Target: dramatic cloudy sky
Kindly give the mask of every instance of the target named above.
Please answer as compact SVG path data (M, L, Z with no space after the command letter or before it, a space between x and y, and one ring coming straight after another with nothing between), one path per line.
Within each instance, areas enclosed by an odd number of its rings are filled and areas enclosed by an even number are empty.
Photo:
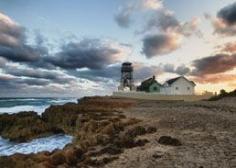
M212 91L217 91L221 89L232 90L236 88L236 1L232 0L126 0L42 0L38 1L32 0L0 0L0 96L79 96L99 94L109 94L116 89L119 83L121 62L130 61L134 64L134 76L136 84L154 74L161 83L173 77L184 75L197 83L197 92L200 93L205 90Z

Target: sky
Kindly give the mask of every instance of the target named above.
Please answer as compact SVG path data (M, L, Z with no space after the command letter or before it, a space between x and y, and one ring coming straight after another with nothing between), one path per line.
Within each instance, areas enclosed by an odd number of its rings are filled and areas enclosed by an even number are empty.
M108 95L118 88L120 77L120 69L122 62L129 61L133 63L135 84L137 85L144 80L155 75L157 80L162 83L171 78L183 75L197 84L195 92L200 93L205 91L218 92L221 88L230 91L236 89L236 1L232 0L125 0L102 0L98 1L90 0L42 0L38 1L32 0L10 0L6 1L0 0L0 97L42 97L46 96L77 97L92 95Z

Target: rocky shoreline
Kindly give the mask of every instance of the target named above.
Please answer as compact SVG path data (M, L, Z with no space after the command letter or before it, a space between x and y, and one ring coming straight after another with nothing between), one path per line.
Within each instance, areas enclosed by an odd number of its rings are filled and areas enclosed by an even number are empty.
M22 154L18 154L8 157L0 157L0 163L1 167L56 167L60 165L64 167L76 167L101 166L116 159L118 154L122 153L124 149L139 146L143 146L149 141L145 139L136 139L136 136L150 133L154 133L157 130L153 127L146 128L134 125L142 121L134 118L128 118L122 114L121 110L135 105L135 101L123 101L119 99L95 97L91 98L83 98L79 104L70 103L60 106L52 106L49 108L40 116L33 112L22 112L17 114L9 115L8 114L0 115L0 132L2 137L18 142L25 142L40 137L59 133L63 133L74 136L74 141L63 150L57 150L53 152L43 152L36 154L26 155ZM97 157L104 154L108 154L111 156L98 159L92 159L96 156ZM126 130L129 126L131 128Z
M62 150L56 150L52 152L42 152L35 154L15 154L11 156L6 156L0 157L0 164L2 168L53 168L58 167L62 168L77 167L154 167L191 167L231 167L234 163L233 157L235 149L235 120L236 107L227 105L223 106L218 102L198 102L194 103L178 102L168 102L122 99L110 97L88 97L80 100L78 104L74 103L70 103L60 106L51 106L40 116L33 112L26 112L10 115L4 114L0 116L0 135L13 141L20 142L29 141L36 138L61 133L71 135L75 138L72 143L68 145ZM199 157L204 157L206 158L192 160L191 157ZM200 148L193 149L191 148L199 144ZM212 153L213 162L208 158ZM228 154L223 156L222 152ZM221 146L214 146L215 143ZM210 149L209 152L205 147Z

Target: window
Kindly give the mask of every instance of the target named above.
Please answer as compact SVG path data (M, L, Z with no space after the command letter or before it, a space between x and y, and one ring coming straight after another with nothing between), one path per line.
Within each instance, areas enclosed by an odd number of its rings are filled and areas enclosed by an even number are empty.
M179 88L177 87L174 89L179 90Z

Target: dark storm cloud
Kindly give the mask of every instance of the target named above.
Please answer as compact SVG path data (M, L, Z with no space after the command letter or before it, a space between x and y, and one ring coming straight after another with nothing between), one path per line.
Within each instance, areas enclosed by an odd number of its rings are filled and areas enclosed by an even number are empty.
M220 10L217 15L219 19L220 18L223 19L224 22L228 25L232 25L236 24L236 2L234 2L234 3L227 6Z
M142 52L149 58L153 57L157 55L162 55L167 54L175 50L180 46L179 41L179 36L176 34L159 34L155 35L150 35L146 36L143 40L143 50Z
M44 49L39 46L40 45L32 46L26 44L26 40L25 29L16 23L7 16L1 13L0 14L0 56L7 59L8 60L16 62L34 62L40 59L41 54L45 54L45 47Z
M210 15L206 15L206 19L212 20L211 21L213 26L215 30L215 32L213 32L221 35L225 35L228 36L235 35L236 31L236 2L233 3L223 8L217 13L217 17L215 18L211 17Z
M49 62L55 66L62 67L60 68L67 69L85 68L94 69L100 69L112 64L116 63L120 61L126 56L124 50L123 52L122 46L115 46L104 44L101 40L95 39L85 39L77 43L72 42L63 46L61 52L57 53L54 57L50 57L48 58L48 62Z
M159 74L160 76L163 72L163 71L160 66L144 65L146 64L138 63L134 63L134 79L139 82L143 81L144 79L152 77L154 75L158 77Z
M25 84L26 84L30 86L45 86L50 84L50 81L42 79L19 79L15 81L14 82L14 83Z
M4 58L10 61L24 64L31 67L37 68L54 69L58 67L65 69L87 68L94 69L100 69L104 67L121 61L126 55L125 50L130 47L124 45L109 41L106 42L98 39L85 39L78 42L70 42L65 44L61 47L61 51L53 55L49 56L49 47L47 47L51 45L46 44L47 39L43 36L42 36L40 32L36 32L35 43L30 45L26 43L26 39L25 30L8 17L5 15L0 13L0 32L0 57Z
M39 60L40 51L36 48L32 48L32 47L25 45L23 45L19 47L10 47L0 46L0 56L5 58L11 61L16 62L34 62L38 60Z
M45 86L49 84L50 82L47 80L43 79L39 79L25 78L23 79L18 77L12 76L1 76L0 74L0 87L2 88L4 87L9 88L7 87L14 88L19 88L19 89L24 86L26 85L33 86Z
M4 73L9 74L20 77L28 77L35 78L52 79L56 79L58 74L57 74L54 72L44 71L32 69L23 69L15 67L9 67L3 70L6 72Z
M122 62L131 50L131 46L127 44L120 44L114 41L108 40L90 39L86 39L76 42L68 42L68 40L63 41L63 45L60 47L58 52L54 54L49 55L50 45L45 37L40 32L36 32L34 42L30 44L28 43L25 29L21 27L8 17L0 13L0 66L2 75L0 79L0 89L5 91L0 93L3 95L14 92L17 93L19 92L25 94L28 92L35 92L34 87L45 93L46 89L50 92L56 92L59 90L64 90L69 89L73 92L74 88L86 89L96 87L92 85L103 82L108 85L114 82L112 75L118 76L119 71L105 72L103 69L110 71L111 70L110 65L112 64ZM86 73L82 73L78 76L76 73L72 74L71 71L83 68L87 68L92 72ZM80 86L83 77L88 82ZM103 76L109 76L106 80Z
M28 69L13 67L7 66L3 71L7 74L14 75L12 76L19 77L24 77L40 79L50 80L52 84L53 83L60 83L64 84L65 83L69 83L75 80L74 78L66 75L66 74L53 71L44 70L36 69L32 69L26 68Z
M175 71L176 74L182 75L186 75L190 72L190 68L187 67L183 65L184 66L178 66Z
M175 74L182 75L186 75L191 72L190 68L189 68L184 65L179 66L175 68L176 67L172 64L167 64L162 67L162 68L164 72L174 73Z
M229 55L225 54L218 54L218 55L206 57L201 59L196 60L192 63L195 68L192 73L193 75L198 76L202 76L210 74L214 74L226 72L232 70L236 67L236 54Z
M4 75L1 75L0 73L0 87L1 91L3 91L7 89L15 89L20 88L18 89L22 88L13 82L15 80L13 79L15 78Z

